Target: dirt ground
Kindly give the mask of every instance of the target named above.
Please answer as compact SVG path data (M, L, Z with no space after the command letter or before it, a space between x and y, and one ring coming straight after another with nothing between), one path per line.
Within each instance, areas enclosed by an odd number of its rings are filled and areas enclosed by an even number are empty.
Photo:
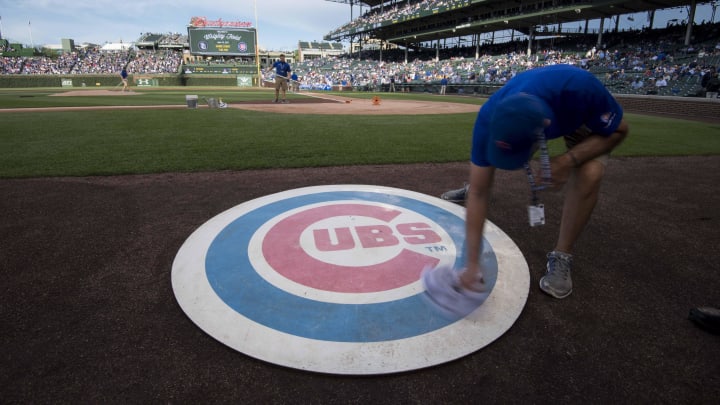
M433 114L442 114L476 112L478 109L478 105L446 102L438 103L410 100L389 100L383 99L382 95L372 99L365 99L348 96L341 96L302 91L302 95L309 97L295 99L290 95L287 104L272 102L273 92L268 90L268 100L263 102L253 101L249 102L229 103L229 108L292 114L305 114L332 115L343 114L356 115ZM136 92L124 92L112 90L91 90L77 90L54 94L57 96L69 97L76 96L98 96L115 95L119 96L138 95L143 94ZM62 110L97 109L112 109L118 107L67 107ZM187 108L186 105L151 106L155 108ZM198 108L208 108L201 99ZM16 109L7 109L6 112L19 111ZM139 108L137 107L122 107L126 108Z
M74 90L52 94L51 96L64 97L74 97L97 96L132 96L139 95L143 94L138 92L132 91L127 91L123 92L120 86L116 88L111 90L103 89L94 89L78 90Z
M324 168L69 178L0 179L0 270L3 282L0 303L0 397L3 403L336 403L430 404L435 403L674 403L715 404L720 396L720 336L708 334L686 320L691 306L720 304L720 193L720 156L652 158L611 158L600 201L576 251L573 294L563 301L547 297L536 286L545 268L545 253L553 246L558 229L561 195L555 192L545 195L548 225L530 229L526 222L527 187L523 172L499 172L489 217L522 249L531 271L531 286L527 305L514 326L495 342L473 354L447 364L400 374L364 377L344 377L304 372L258 361L221 344L194 325L176 303L170 281L172 261L186 237L209 219L238 204L276 192L307 186L335 184L371 184L400 188L437 196L448 189L461 186L468 168L466 163L330 167ZM292 103L268 108L295 108Z
M410 100L386 100L381 96L371 99L365 99L332 95L326 95L315 93L302 93L313 98L312 100L296 100L290 99L288 104L277 104L270 101L266 103L246 103L232 104L231 107L259 111L269 111L283 113L310 114L324 114L335 115L339 114L366 115L391 115L398 114L402 115L413 114L443 114L477 112L479 106L471 104L453 103L446 102L438 103Z

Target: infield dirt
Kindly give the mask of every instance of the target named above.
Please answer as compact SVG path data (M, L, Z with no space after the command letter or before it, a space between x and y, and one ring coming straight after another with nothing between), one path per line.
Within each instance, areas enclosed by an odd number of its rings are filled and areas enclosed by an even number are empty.
M200 330L182 311L175 299L170 281L172 262L182 243L203 223L235 205L270 194L300 187L335 184L367 184L401 188L435 196L462 185L468 173L468 163L328 167L322 168L66 178L0 179L0 275L3 281L0 302L0 397L2 403L251 403L378 404L565 403L602 404L674 403L715 404L720 396L720 337L703 332L686 319L691 306L720 304L720 192L720 156L650 158L610 158L597 209L577 246L573 272L574 294L560 301L543 294L536 285L545 270L545 255L555 244L561 208L560 193L544 194L547 226L532 229L527 224L528 189L523 172L497 172L489 218L515 241L530 266L531 285L527 304L515 324L497 341L475 353L444 365L399 374L367 377L342 377L305 372L264 363L228 348ZM300 103L266 107L300 109ZM337 108L358 105L354 100Z

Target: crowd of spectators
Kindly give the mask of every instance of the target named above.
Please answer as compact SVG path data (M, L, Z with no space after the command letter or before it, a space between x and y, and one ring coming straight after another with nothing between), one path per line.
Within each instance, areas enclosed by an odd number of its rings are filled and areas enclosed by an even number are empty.
M614 39L615 44L611 50L598 51L593 57L591 69L604 75L605 84L614 92L642 94L690 95L703 89L703 79L711 76L720 66L719 24L705 24L694 27L694 37L698 40L697 45L681 45L684 28L680 26L670 27L664 30L646 31L633 37L622 37Z
M361 16L334 30L331 34L348 30L364 26L370 26L387 21L400 20L413 16L424 10L443 9L462 4L466 5L470 3L468 0L425 0L418 2L393 5L387 8L383 7L376 7L370 10Z
M608 33L603 44L596 44L597 36L579 36L551 43L547 41L538 43L549 47L536 48L531 56L527 56L527 42L518 41L482 47L483 53L475 57L473 48L458 48L444 49L440 52L424 52L420 58L417 52L406 53L403 49L383 52L383 62L368 57L360 58L356 55L338 58L323 58L296 64L294 70L300 76L301 88L319 89L333 86L351 86L366 90L391 89L390 83L399 84L402 90L404 84L438 84L444 76L450 85L486 84L496 86L501 85L521 71L534 67L555 64L571 64L593 72L613 91L640 94L658 94L691 95L705 87L701 82L716 72L720 63L720 42L717 42L719 24L707 24L694 27L697 45L683 46L684 28L679 26L658 30L643 30L635 32ZM405 61L409 54L413 59Z
M426 60L416 59L407 63L401 62L380 62L373 60L357 60L345 57L317 59L296 64L294 70L300 78L301 88L309 88L316 89L328 86L350 86L368 89L377 89L396 82L401 89L404 84L432 83L439 82L444 76L452 84L488 83L499 84L503 83L520 71L534 65L520 54L513 54L502 57L484 55L477 59L454 58L446 60Z
M96 49L88 49L62 54L56 57L39 56L31 57L11 57L5 56L0 58L0 74L22 74L26 75L41 74L118 74L125 66L129 74L161 74L165 73L178 74L182 60L182 53L178 51L131 51L103 52Z
M694 45L683 45L684 29L680 26L657 30L643 30L636 32L608 33L603 36L604 43L597 44L595 35L580 36L554 41L536 42L534 52L527 56L527 42L518 41L482 46L480 55L475 48L448 48L436 53L399 50L385 51L380 61L377 52L316 59L294 64L293 71L298 75L301 89L324 89L350 86L357 89L375 90L396 88L401 91L415 84L439 84L444 77L455 92L460 86L481 84L500 86L520 72L533 67L556 64L571 64L593 72L614 92L686 95L705 87L703 81L717 72L720 61L719 23L694 26ZM178 50L139 50L110 52L88 49L65 54L55 57L0 57L0 74L117 74L124 66L130 74L179 74L183 61L183 52ZM265 73L265 80L272 81L272 74ZM410 54L413 60L405 60ZM233 63L222 59L221 63Z
M342 71L326 71L323 75L310 71L307 87L317 87L317 83L348 83L365 88L391 87L385 85L391 81L408 82L438 82L447 75L450 84L484 83L501 85L520 71L535 66L559 63L569 63L592 71L614 91L648 94L662 94L664 89L670 89L673 95L685 95L704 88L700 83L718 69L720 62L720 43L713 42L720 38L719 23L704 22L693 25L693 40L698 46L682 46L686 32L686 24L669 22L665 29L643 28L618 32L608 30L603 33L603 45L596 44L597 34L568 36L564 39L553 40L549 47L546 42L535 42L534 56L527 58L527 42L521 40L482 47L483 56L477 57L474 46L462 48L458 44L450 47L439 44L426 44L427 48L414 48L410 63L407 52L390 49L383 52L383 62L373 69L361 71L347 68L347 62L341 62ZM376 26L381 23L417 16L421 10L452 8L469 4L462 0L426 0L399 4L388 7L375 7L360 17L333 31L337 33L355 28ZM368 51L360 56L370 55L378 51Z
M295 64L294 70L299 76L300 87L306 89L320 89L339 86L370 90L388 89L393 82L403 89L408 85L427 84L437 84L445 77L450 85L476 85L481 84L500 86L520 72L534 67L558 64L570 64L592 71L609 86L615 85L615 90L622 90L618 83L632 85L638 94L644 89L646 94L652 94L657 91L656 87L667 87L679 82L695 84L701 84L704 75L715 72L720 61L720 45L717 54L706 58L696 58L684 63L663 63L648 65L653 58L644 59L633 56L626 56L620 60L608 63L601 58L602 53L588 56L580 54L569 54L549 49L529 57L523 53L512 52L504 55L483 55L478 58L454 58L443 60L415 60L407 62L380 62L373 60L357 60L350 58L322 58ZM621 67L613 69L608 66L624 65L634 66L628 71ZM269 75L265 80L272 80Z

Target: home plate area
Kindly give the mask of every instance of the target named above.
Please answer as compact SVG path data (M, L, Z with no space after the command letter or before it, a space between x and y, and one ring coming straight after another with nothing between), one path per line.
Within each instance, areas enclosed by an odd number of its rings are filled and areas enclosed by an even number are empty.
M487 221L481 258L485 280L491 292L487 300L466 316L452 315L435 306L425 292L420 277L424 268L443 266L461 268L464 262L464 208L435 197L400 189L366 185L335 185L293 189L245 202L215 216L192 233L178 251L172 266L172 287L180 307L197 326L222 343L246 355L278 365L321 373L359 375L394 373L422 368L451 361L478 351L505 333L518 318L528 297L530 275L527 264L515 243L495 225Z

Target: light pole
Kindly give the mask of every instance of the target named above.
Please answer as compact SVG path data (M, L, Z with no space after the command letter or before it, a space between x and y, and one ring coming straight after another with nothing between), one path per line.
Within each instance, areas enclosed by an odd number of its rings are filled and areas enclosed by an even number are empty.
M258 23L257 4L257 0L253 0L254 6L255 28L255 47L256 69L258 77L258 87L261 88L262 86L262 75L260 66L259 47L259 34Z

